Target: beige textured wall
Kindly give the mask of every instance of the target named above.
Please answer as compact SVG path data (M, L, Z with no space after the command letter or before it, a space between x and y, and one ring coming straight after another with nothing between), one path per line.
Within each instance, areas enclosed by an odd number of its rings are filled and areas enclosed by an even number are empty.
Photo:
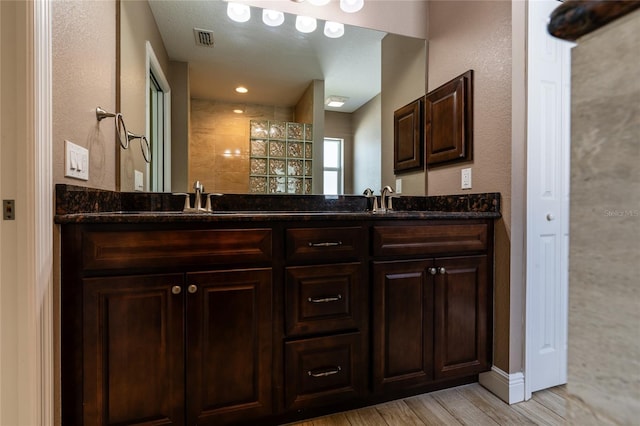
M353 179L352 189L354 194L361 194L367 187L377 192L382 188L380 179L381 173L381 95L379 94L353 113L354 142L352 155L354 160L352 165Z
M245 105L245 114L237 114L232 111L237 105L222 102L196 99L191 99L191 116L189 150L189 185L198 180L204 185L206 192L236 193L240 194L249 192L249 158L250 120L268 120L293 121L293 108L253 105ZM225 155L228 151L232 155ZM190 192L194 191L189 187Z
M427 64L427 42L422 39L409 39L395 35L389 34L382 40L382 70L381 125L382 144L381 157L381 186L390 185L395 188L395 178L393 169L394 151L394 125L393 121L394 111L422 96L426 93ZM398 176L403 180L402 186L403 194L408 195L425 195L424 171L404 173ZM376 191L381 188L372 188Z
M638 281L640 270L638 242L640 238L640 89L638 51L640 44L640 10L579 39L572 53L571 172L568 367L568 410L571 424L637 424L640 416L640 319Z
M116 150L115 143L114 120L108 119L98 122L95 115L95 107L100 106L110 111L115 111L115 81L116 77L115 60L115 2L109 1L91 2L79 1L52 1L52 57L53 163L53 183L64 183L110 190L115 189L115 160ZM89 149L89 182L64 177L64 165L65 139Z
M474 161L443 167L428 169L428 195L437 195L463 193L460 187L460 168L472 167L473 188L471 192L500 192L502 196L502 209L503 219L496 223L495 258L495 275L494 364L506 372L510 372L509 357L509 296L511 169L511 3L507 1L430 1L428 87L432 90L469 69L474 69Z
M150 8L146 1L132 0L123 0L120 4L120 36L121 40L120 53L121 60L120 65L120 110L123 114L128 131L138 134L149 134L146 125L146 77L147 73L146 64L146 41L149 41L167 79L170 80L169 69L169 60L163 43ZM134 170L142 171L145 176L145 190L148 190L147 179L148 168L140 149L138 140L134 140L128 150L120 150L120 190L125 191L134 191Z

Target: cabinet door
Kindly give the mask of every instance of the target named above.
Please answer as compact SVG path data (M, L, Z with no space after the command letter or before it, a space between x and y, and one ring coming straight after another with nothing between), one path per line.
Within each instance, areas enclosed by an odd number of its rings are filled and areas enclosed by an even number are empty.
M187 355L186 380L188 392L187 397L187 425L216 425L247 420L272 413L272 277L271 269L253 269L249 270L233 270L187 274Z
M439 272L435 277L435 372L436 378L462 377L479 373L490 368L491 354L492 301L487 268L487 256L470 256L466 257L435 259L435 265Z
M374 283L372 312L373 326L373 379L374 391L381 392L404 389L411 386L419 386L431 380L433 373L433 281L428 269L434 264L429 260L373 262Z
M83 325L83 350L84 390L83 421L84 425L142 424L184 425L184 311L183 274L150 276L131 276L83 279L84 302Z

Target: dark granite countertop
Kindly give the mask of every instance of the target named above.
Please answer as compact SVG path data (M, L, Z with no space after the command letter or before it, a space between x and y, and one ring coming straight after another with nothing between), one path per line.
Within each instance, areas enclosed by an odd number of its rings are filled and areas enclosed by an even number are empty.
M589 33L639 8L640 8L640 1L624 0L567 0L555 9L551 15L548 26L548 30L551 35L565 40L574 41L580 37Z
M500 219L500 193L488 193L423 197L405 196L393 199L394 210L383 213L371 213L371 200L359 195L336 196L266 195L252 195L226 194L212 199L213 212L183 213L184 197L167 193L131 193L110 191L60 184L56 186L56 208L55 223L62 224L95 223L182 223L279 221L354 220L383 220L400 219L411 220L484 219ZM191 193L191 205L194 200Z

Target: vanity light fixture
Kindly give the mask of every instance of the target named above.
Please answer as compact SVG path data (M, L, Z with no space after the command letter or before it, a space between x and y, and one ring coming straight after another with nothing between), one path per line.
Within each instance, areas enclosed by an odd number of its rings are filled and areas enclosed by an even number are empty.
M238 86L240 87L236 87L235 91L238 93L243 94L248 93L248 89L242 86Z
M264 24L273 27L277 27L283 23L285 18L283 12L268 9L264 9L262 15L262 19Z
M324 36L331 38L338 38L343 36L345 32L344 28L344 24L336 22L330 21L326 21L324 28Z
M334 107L338 108L343 106L348 99L347 97L344 97L332 95L327 98L325 104L329 107Z
M315 18L306 16L296 16L296 22L295 26L298 31L304 33L310 33L316 30L317 26L317 22Z
M247 22L250 18L250 9L249 5L229 2L227 8L227 14L229 18L236 22L241 22L239 23Z
M340 9L345 12L349 13L353 13L357 12L363 8L364 4L364 0L340 0Z

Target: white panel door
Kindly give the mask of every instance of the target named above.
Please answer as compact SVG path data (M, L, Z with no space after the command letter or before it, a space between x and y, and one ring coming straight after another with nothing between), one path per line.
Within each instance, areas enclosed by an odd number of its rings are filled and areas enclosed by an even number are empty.
M560 3L554 0L529 1L527 69L528 73L527 196L527 253L525 397L528 400L534 391L566 383L567 370L568 250L569 184L570 50L573 45L550 36L546 29L549 16Z

